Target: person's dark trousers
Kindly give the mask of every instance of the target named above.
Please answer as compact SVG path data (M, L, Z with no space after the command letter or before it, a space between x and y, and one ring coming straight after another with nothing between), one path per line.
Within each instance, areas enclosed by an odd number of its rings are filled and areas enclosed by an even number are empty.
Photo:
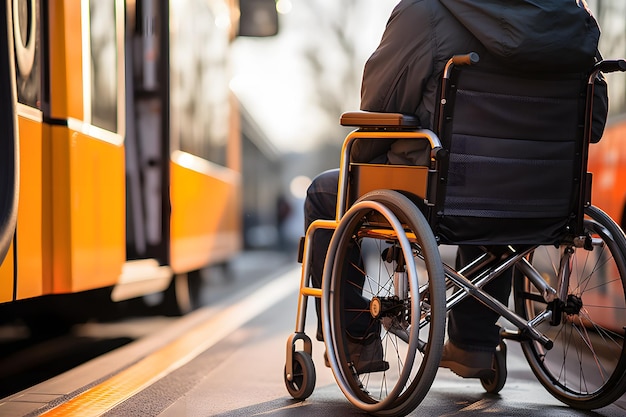
M354 311L352 318L347 316L345 322L349 324L348 333L357 340L379 329L369 313L369 304L362 296L361 290L364 280L358 251L348 251L346 262L353 267L347 269L347 278L343 281L342 292L347 295L343 302L347 311ZM339 170L335 169L320 173L313 181L307 192L307 197L304 204L305 226L305 232L313 221L320 219L330 220L335 218L338 186ZM311 244L310 274L313 287L321 288L325 257L333 232L332 230L326 230L318 229L314 234ZM315 298L318 323L316 338L323 341L321 318L321 299Z
M500 316L471 296L469 297L451 310L448 317L448 335L453 344L464 350L485 351L494 351L500 341L500 328L496 323ZM511 289L512 277L512 269L509 269L489 283L484 288L486 292L507 306ZM457 270L466 265L484 252L477 246L459 246L456 266Z

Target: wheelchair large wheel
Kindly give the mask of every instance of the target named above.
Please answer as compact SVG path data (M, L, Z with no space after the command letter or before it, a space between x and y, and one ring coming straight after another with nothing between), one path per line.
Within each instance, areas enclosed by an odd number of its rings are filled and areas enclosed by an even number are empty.
M618 226L603 211L590 206L586 211L585 227L594 240L592 249L576 248L572 258L570 279L566 303L550 307L545 303L528 280L520 276L515 279L515 306L518 313L528 319L535 318L549 307L558 312L556 320L547 320L536 328L554 342L553 348L548 350L536 342L526 341L522 343L522 349L535 375L551 394L561 401L575 408L586 409L596 409L610 404L622 395L626 389L626 354L624 340L626 317L626 238ZM530 255L533 266L557 289L557 275L563 247L540 246Z
M327 255L324 273L322 302L324 335L329 361L338 384L350 402L371 414L383 416L405 415L415 409L430 389L440 361L445 329L445 289L443 268L437 245L429 225L420 211L408 198L394 191L380 190L366 194L345 214L333 235Z

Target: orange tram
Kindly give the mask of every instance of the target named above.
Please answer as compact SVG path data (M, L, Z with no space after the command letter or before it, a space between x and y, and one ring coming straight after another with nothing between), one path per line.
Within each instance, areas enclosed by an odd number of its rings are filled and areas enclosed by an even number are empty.
M0 35L0 263L0 308L25 317L74 319L83 311L97 309L99 297L120 301L152 294L161 294L159 307L169 314L181 314L192 307L194 299L193 285L199 281L199 271L207 266L224 262L241 250L241 139L238 105L229 88L229 55L231 43L237 36L271 36L277 32L276 2L241 0L3 0L0 5L2 28Z

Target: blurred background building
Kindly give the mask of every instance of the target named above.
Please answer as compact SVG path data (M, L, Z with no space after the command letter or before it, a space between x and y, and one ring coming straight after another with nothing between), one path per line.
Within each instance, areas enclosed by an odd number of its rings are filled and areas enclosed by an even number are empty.
M364 63L378 43L391 10L398 1L392 0L344 0L340 2L329 0L277 0L280 25L279 34L270 39L240 38L234 42L234 76L231 87L246 110L242 117L244 140L244 211L245 243L249 249L279 245L293 247L303 232L302 205L305 192L312 178L318 173L338 166L341 145L347 130L339 125L339 115L345 111L359 109L360 81ZM248 139L259 135L245 135L252 130L263 133L266 143L255 143ZM260 158L250 149L260 148L264 156ZM279 218L278 231L274 226Z

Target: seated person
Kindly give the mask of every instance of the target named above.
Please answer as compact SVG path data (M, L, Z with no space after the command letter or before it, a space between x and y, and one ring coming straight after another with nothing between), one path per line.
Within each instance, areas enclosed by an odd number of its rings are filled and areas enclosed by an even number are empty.
M544 0L540 6L529 0L506 1L506 8L496 0L401 0L392 13L380 43L365 65L362 83L361 109L366 111L395 112L415 115L423 128L432 129L438 89L445 64L452 55L478 52L482 65L492 63L527 71L585 72L600 57L597 48L600 33L596 22L583 0ZM493 355L500 340L497 314L470 297L454 308L449 314L448 329L449 340L444 347L441 366L449 368L462 377L485 377L490 373ZM389 146L389 141L364 141L355 143L352 157L360 161L373 161L392 164L419 164L424 151L416 147L415 141L399 140ZM360 362L353 358L359 373L387 370L388 364L383 361L379 325L363 315L364 322L350 331L352 345L349 352L360 352ZM309 187L305 204L305 228L318 219L334 219L339 170L329 170L317 176ZM312 242L311 277L314 286L320 287L325 256L332 232L318 229ZM606 119L608 101L605 82L599 78L596 83L593 132L593 141L600 140ZM511 287L510 271L486 285L486 291L506 305ZM459 249L459 267L474 258L480 248L462 245ZM321 323L318 319L317 340L322 340ZM319 320L320 302L318 298L316 306Z

